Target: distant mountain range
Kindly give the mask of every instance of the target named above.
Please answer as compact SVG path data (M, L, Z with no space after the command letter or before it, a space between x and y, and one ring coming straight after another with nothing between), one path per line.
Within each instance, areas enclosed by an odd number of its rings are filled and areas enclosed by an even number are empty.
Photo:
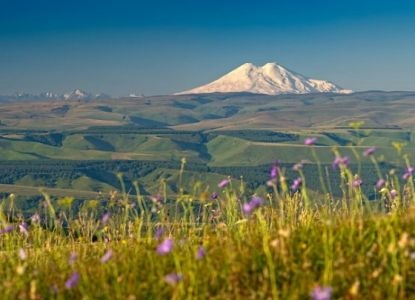
M248 93L273 95L284 94L297 94L320 93L352 93L351 90L344 89L329 81L309 78L305 76L290 70L276 63L268 63L262 66L256 66L251 63L245 63L227 74L212 82L202 86L189 90L177 93L175 95L188 94L217 93L249 92Z
M354 91L345 89L329 81L310 78L288 69L274 62L275 63L268 63L262 66L257 66L251 63L245 63L227 74L212 82L202 86L189 90L177 93L174 95L193 94L226 93L247 93L272 95L291 94L330 93L348 94ZM7 96L0 96L0 102L8 102L18 100L24 101L51 100L84 100L111 99L111 96L103 93L97 94L93 94L80 89L76 89L71 92L62 94L57 94L50 92L44 92L36 95L27 93L19 93ZM144 97L135 94L130 94L129 98Z
M17 93L12 95L8 95L0 96L0 101L4 102L8 102L17 100L24 101L50 100L88 100L105 99L109 99L113 98L110 95L102 93L94 94L80 90L81 89L76 89L70 92L62 94L58 94L50 92L43 92L39 94L21 93Z

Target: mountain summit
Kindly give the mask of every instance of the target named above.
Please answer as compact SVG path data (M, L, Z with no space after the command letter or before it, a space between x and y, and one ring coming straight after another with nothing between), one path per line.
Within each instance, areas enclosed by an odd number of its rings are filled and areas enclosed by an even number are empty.
M309 78L305 76L290 70L276 63L268 63L262 66L256 66L251 63L245 63L222 77L210 83L184 92L176 93L176 95L185 94L216 93L215 92L227 93L230 92L247 92L252 93L273 95L282 94L291 94L324 93L328 92L337 93L351 93L351 90L346 90L328 81Z

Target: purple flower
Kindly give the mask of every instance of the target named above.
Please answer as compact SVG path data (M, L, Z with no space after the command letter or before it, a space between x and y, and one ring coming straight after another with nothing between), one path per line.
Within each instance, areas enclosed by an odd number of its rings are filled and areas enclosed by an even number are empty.
M14 230L14 226L12 225L7 225L7 226L0 230L0 234L6 234L12 232Z
M295 192L296 191L301 187L302 183L302 179L299 177L297 178L293 181L293 182L291 186L291 190Z
M101 257L100 261L102 262L100 263L105 263L109 261L111 259L113 255L113 251L110 249L108 250L107 250L105 254Z
M393 188L390 192L390 195L393 200L397 195L398 197L398 192L394 189Z
M164 278L164 281L169 284L171 285L175 285L182 280L183 277L182 274L174 273L169 273L171 274L167 274Z
M213 192L210 197L212 200L216 200L219 196L217 192Z
M347 156L342 157L337 155L332 164L333 169L335 169L339 167L346 167L348 166L350 162L350 158Z
M247 215L249 215L256 209L261 206L264 202L265 201L261 198L257 196L253 196L250 201L244 204L242 208L244 213Z
M228 184L229 186L230 181L229 179L224 179L218 183L218 187L221 188L225 188Z
M76 252L72 251L70 254L68 261L69 265L73 265L75 262L77 258L78 257Z
M366 157L370 156L374 154L376 150L376 147L371 147L367 149L363 152L364 157L365 156Z
M244 203L242 208L244 213L247 215L249 215L253 212L254 208L249 201L248 203Z
M101 219L101 221L103 224L107 224L111 216L112 215L108 212L107 212L105 213L104 213Z
M275 164L271 167L270 174L270 178L273 179L277 178L279 172L278 167L278 166L279 165Z
M381 179L378 180L376 184L376 188L379 190L383 188L385 186L386 182L385 180L381 178Z
M77 285L79 281L80 277L79 273L78 272L74 272L65 283L66 290L67 289L71 289Z
M261 198L257 196L253 196L251 200L251 203L255 208L261 206L264 202L265 201Z
M196 259L199 260L203 259L205 257L206 253L206 251L204 247L203 246L199 246L199 247L196 253Z
M163 241L163 242L159 244L156 250L156 252L160 255L165 255L171 252L173 248L174 243L172 239L170 238L168 238Z
M19 229L20 233L24 234L26 236L30 235L29 234L28 230L28 226L27 223L23 222L20 224L19 225Z
M311 294L311 296L313 300L330 300L331 298L332 292L332 288L330 287L322 287L318 286L316 287L315 287Z
M353 179L352 184L352 186L356 188L361 186L363 182L361 178L358 176L357 176Z
M316 137L309 137L305 139L304 144L304 145L309 146L314 145L316 143L317 139Z
M162 227L158 227L160 228L157 228L154 234L155 238L158 240L160 239L164 232L164 229Z
M415 171L414 167L410 166L409 165L406 170L402 177L405 180L407 180L413 175L414 169Z

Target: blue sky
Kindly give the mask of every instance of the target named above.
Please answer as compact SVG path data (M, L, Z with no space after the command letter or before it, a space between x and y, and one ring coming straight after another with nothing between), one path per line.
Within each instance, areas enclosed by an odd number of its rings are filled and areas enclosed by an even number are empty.
M73 0L69 1L23 0L0 0L0 94L8 94L18 91L37 92L48 90L58 93L78 88L94 92L105 92L115 95L125 95L135 93L150 95L171 93L207 83L243 63L248 62L259 64L275 61L306 76L330 80L346 88L357 90L415 90L415 1L362 0L336 1L227 1L223 0L175 1L113 1Z

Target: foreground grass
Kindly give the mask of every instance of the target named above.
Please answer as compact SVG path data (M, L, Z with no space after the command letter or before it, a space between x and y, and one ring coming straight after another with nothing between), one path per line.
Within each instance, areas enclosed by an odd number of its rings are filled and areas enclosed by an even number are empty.
M54 222L53 228L33 222L27 231L21 227L1 235L0 292L4 298L14 299L63 298L145 299L156 298L212 298L225 299L274 298L286 299L307 298L316 286L331 286L335 297L376 299L407 298L414 292L415 252L415 209L411 206L405 212L399 211L387 214L369 213L345 208L305 210L298 195L286 200L283 208L264 206L249 217L210 215L211 220L190 222L185 218L160 223L146 220L144 214L127 221L123 220L124 216L114 214L108 221L95 221L92 213L86 210L78 217L70 220L66 230L61 226L58 219L48 219ZM173 242L173 247L163 255L155 250L169 237ZM79 280L69 285L68 280L74 273L79 274ZM221 199L229 205L238 205L233 197ZM164 276L172 273L177 275L173 282Z

